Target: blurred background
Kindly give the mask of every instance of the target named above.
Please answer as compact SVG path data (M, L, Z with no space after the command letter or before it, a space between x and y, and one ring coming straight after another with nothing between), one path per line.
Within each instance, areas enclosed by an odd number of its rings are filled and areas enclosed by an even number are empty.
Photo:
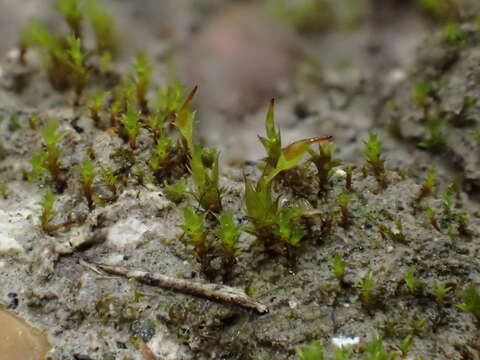
M156 81L160 86L170 79L180 79L188 89L198 84L200 90L196 99L201 137L206 143L220 147L224 161L233 164L263 156L256 134L263 133L263 118L270 98L277 97L277 122L281 125L285 142L305 137L330 134L347 145L342 147L346 160L355 156L357 139L375 126L379 110L396 85L406 77L408 68L415 59L415 52L425 37L437 27L460 16L456 11L470 11L479 1L459 0L461 7L452 6L452 0L180 0L103 0L104 5L113 13L121 46L118 68L121 72L127 68L138 51L147 51L156 66ZM0 54L6 55L17 43L19 30L34 16L55 29L66 25L54 11L53 0L1 0L0 5Z

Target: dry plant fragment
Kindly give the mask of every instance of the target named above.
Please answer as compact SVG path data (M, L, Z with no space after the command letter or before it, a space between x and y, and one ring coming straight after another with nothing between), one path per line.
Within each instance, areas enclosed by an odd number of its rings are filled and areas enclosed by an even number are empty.
M89 263L81 260L81 264L91 270L98 273L104 272L109 274L122 276L129 279L133 279L151 286L155 286L176 291L181 293L193 295L224 303L233 304L254 311L259 314L266 314L270 310L264 305L255 301L245 294L242 290L227 286L211 283L202 283L170 277L159 273L152 273L138 269L131 269L123 267Z

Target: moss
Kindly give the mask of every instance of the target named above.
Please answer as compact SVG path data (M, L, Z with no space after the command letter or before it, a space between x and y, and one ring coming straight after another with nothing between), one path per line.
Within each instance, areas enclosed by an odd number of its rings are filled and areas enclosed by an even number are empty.
M345 227L349 225L352 221L348 206L348 204L354 200L355 200L355 198L347 193L340 193L337 198L339 205L341 217L340 224Z
M223 212L217 217L218 221L218 225L215 231L215 235L220 239L222 243L223 253L228 257L232 257L236 255L237 251L238 241L241 234L241 227L234 222L234 215L233 211L226 211L228 212Z
M407 287L410 292L414 294L418 294L422 289L423 287L423 283L416 277L415 276L415 271L413 267L408 267L404 275L404 280Z
M461 15L459 13L460 9L459 9L456 1L452 1L448 0L447 1L441 0L417 0L416 2L418 9L425 13L427 15L438 21L443 22L457 18Z
M98 2L87 1L84 9L84 2L79 0L56 0L56 8L69 27L69 32L62 34L53 34L46 25L34 19L29 22L21 32L19 43L20 53L20 61L25 65L25 55L28 49L33 47L39 49L41 53L44 67L48 75L49 81L56 90L63 91L70 87L74 87L75 95L74 104L79 105L80 97L88 84L91 74L92 65L86 62L92 53L83 47L84 38L83 34L85 15L86 11L91 19L97 42L98 55L103 57L107 54L112 54L116 52L116 47L114 43L113 26L106 12Z
M451 286L447 286L441 282L440 281L436 281L433 288L433 294L437 302L441 303L445 303L447 300L448 293L453 289Z
M167 198L172 201L176 203L180 203L185 197L187 184L184 178L183 178L174 184L170 185L166 183L164 185L163 191L164 191Z
M191 156L189 160L189 166L192 178L195 185L195 190L194 195L197 200L204 209L213 213L218 213L222 210L221 191L219 184L219 177L220 173L219 164L219 158L217 153L213 165L211 169L208 169L202 158L202 149L199 147L194 147L191 151Z
M449 22L443 27L442 34L444 39L447 43L452 44L458 43L464 40L465 39L465 35L464 34L460 28L459 24L454 22Z
M463 299L463 303L459 304L458 306L460 309L470 313L474 316L477 322L477 325L480 325L480 295L476 288L474 284L470 284L463 292L462 295Z
M0 195L4 198L2 199L7 199L9 194L9 183L8 179L3 179L0 183Z
M374 132L370 132L368 140L364 140L365 149L364 153L368 165L371 169L377 181L382 188L386 187L388 183L387 174L384 165L385 161L382 155L382 149L383 143L378 139L378 135Z
M94 204L93 183L96 177L96 173L95 164L91 160L87 158L83 162L81 166L79 167L79 171L81 175L81 179L84 196L87 202L89 209L92 209Z
M80 38L82 34L82 29L83 13L80 7L80 0L56 0L56 8L59 13L63 16L66 22L70 28L73 34L76 38Z
M317 168L317 174L320 188L319 193L324 196L330 186L330 181L333 173L333 169L338 166L342 162L338 159L333 159L333 154L335 150L335 146L334 143L328 143L323 145L319 144L319 150L318 154L311 150L309 152L311 156L310 162L311 160ZM350 180L347 179L346 184L347 191L351 189L351 168L349 168Z
M343 283L345 275L346 265L346 264L343 260L340 254L335 254L335 255L331 260L331 265L333 273L336 279L341 283Z
M137 104L144 114L148 112L148 105L147 94L149 90L151 83L152 73L152 69L150 61L146 54L142 53L139 53L136 58L136 63L135 61L134 68L133 81L135 85Z
M88 106L90 112L90 116L94 123L97 128L102 129L104 125L102 120L101 113L103 109L107 95L107 92L102 90L96 93L89 99Z
M56 200L56 197L50 189L48 189L43 198L41 203L42 207L42 212L40 217L41 223L41 227L43 231L49 234L53 234L57 230L57 226L53 225L52 222L56 215L56 211L54 209L54 204Z
M358 289L365 309L370 310L374 307L377 299L374 291L378 288L378 284L376 282L373 277L374 275L372 270L369 270L367 274L358 282L353 286Z
M431 194L433 191L436 185L437 181L437 172L435 168L434 167L430 169L429 169L426 175L424 182L421 187L417 196L416 201L419 202L425 197Z
M100 53L104 63L106 58L111 58L117 54L119 50L119 41L117 31L115 27L113 16L109 12L98 0L89 0L85 2L85 12L92 26L94 32L96 43L96 50L99 55Z
M203 273L208 274L210 264L208 255L209 245L207 241L206 222L206 213L201 214L197 214L191 206L186 206L181 209L183 220L182 228L188 236L189 243L193 246L197 260L198 260L202 267Z
M327 28L332 25L332 20L334 17L334 13L332 7L328 1L322 0L304 0L292 3L284 0L269 0L267 3L271 12L277 17L292 25L301 32L312 32L326 29Z
M59 127L57 119L49 119L47 124L41 131L43 138L45 149L37 153L32 157L33 175L34 177L45 171L48 171L55 186L58 192L62 192L66 186L66 182L62 174L60 155L62 155L62 151L60 148L60 142L65 133L57 131Z

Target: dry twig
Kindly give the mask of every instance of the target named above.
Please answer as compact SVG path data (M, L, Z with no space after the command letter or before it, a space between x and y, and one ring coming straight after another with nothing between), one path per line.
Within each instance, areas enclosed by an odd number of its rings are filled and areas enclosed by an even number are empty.
M180 292L186 294L194 295L216 301L237 305L254 311L259 314L263 314L268 313L268 308L264 305L255 301L248 296L241 290L231 287L218 284L193 282L188 280L170 277L159 273L152 273L138 269L131 269L124 267L90 263L80 260L81 264L87 268L97 273L104 272L109 274L122 276L128 278L133 279L146 284Z

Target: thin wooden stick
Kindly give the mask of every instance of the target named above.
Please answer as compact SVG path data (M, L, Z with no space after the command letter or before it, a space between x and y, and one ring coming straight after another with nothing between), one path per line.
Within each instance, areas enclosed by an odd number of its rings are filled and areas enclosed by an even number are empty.
M127 278L134 279L138 281L149 285L171 290L186 294L194 295L216 301L237 305L254 311L259 314L264 314L269 312L267 306L255 301L248 296L241 290L232 287L210 283L202 283L171 277L157 273L152 273L138 269L132 269L124 267L90 263L80 259L80 263L87 268L97 273L102 271L109 274L122 276Z

